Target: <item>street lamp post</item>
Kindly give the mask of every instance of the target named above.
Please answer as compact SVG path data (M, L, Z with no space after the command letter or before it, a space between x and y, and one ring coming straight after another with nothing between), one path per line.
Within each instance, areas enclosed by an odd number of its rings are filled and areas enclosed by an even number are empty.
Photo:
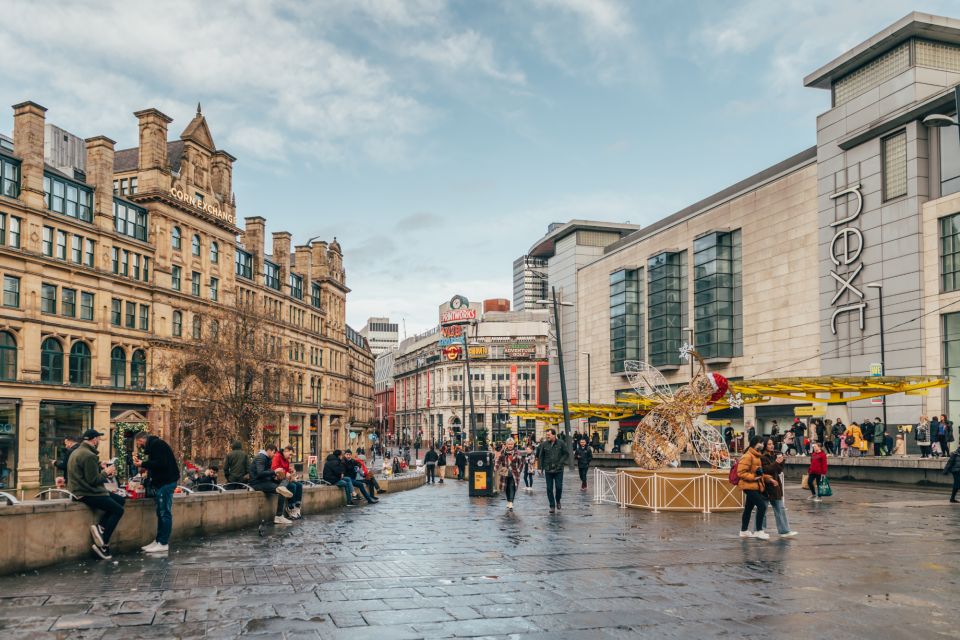
M592 404L591 393L591 353L587 352L580 352L587 357L587 400L588 404Z
M886 377L885 358L885 345L882 284L878 282L866 283L865 287L876 289L878 293L879 313L880 339L880 348L881 352L880 356L881 374ZM882 395L882 411L884 428L887 429L887 408L886 395Z
M565 370L563 358L559 309L560 305L567 306L575 306L571 303L563 303L558 300L555 287L551 287L551 300L538 301L538 304L544 304L548 303L552 304L554 320L556 328L555 336L557 347L557 356L559 368L561 394L564 425L564 431L568 447L568 462L571 469L573 469L574 465L573 447L571 442L569 408L565 376Z

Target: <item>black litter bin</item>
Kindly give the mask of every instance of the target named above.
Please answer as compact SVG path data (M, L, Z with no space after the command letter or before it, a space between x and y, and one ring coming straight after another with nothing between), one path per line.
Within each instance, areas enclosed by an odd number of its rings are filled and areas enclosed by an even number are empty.
M476 451L468 453L469 483L469 496L490 496L494 495L494 488L495 476L493 467L494 465L494 453L487 451Z

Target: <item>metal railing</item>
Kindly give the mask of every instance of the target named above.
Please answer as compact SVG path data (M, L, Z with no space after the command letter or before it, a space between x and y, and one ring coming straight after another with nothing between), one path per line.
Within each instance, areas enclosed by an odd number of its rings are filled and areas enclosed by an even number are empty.
M16 505L20 503L20 502L16 497L9 493L5 492L0 492L0 499L5 500L8 505Z
M77 500L77 497L69 491L65 489L51 488L42 491L33 496L33 500L47 500L58 499ZM54 494L59 494L66 497L57 498L45 497L43 496L51 496Z

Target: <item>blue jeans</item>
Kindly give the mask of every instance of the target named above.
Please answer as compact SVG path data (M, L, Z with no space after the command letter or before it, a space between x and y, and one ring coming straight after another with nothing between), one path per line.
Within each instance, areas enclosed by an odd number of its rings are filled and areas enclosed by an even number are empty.
M290 490L293 495L288 501L288 503L291 508L300 506L302 501L303 485L299 482L294 481L286 483L287 490Z
M790 532L790 528L784 504L783 499L776 500L772 499L768 501L773 510L777 526L778 534L783 535ZM765 525L765 514L764 516L764 527Z
M372 502L372 498L365 485L363 482L355 482L351 479L345 477L338 481L335 486L343 487L345 494L347 503L349 504L353 502L353 491L355 487L359 490L361 494L368 502Z
M562 494L563 470L559 471L553 472L544 471L544 475L546 480L547 498L551 508L554 508L556 504L560 502Z
M158 488L156 492L155 500L157 520L157 532L156 541L160 544L167 545L171 536L173 519L172 514L172 505L173 493L178 483L174 482Z

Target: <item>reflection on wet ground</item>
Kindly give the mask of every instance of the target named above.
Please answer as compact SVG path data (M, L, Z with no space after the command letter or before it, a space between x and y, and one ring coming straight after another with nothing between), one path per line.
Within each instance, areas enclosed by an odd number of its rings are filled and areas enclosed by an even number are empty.
M815 505L800 488L787 488L788 514L798 538L766 541L738 539L739 514L650 513L594 504L568 476L562 512L549 515L541 479L532 495L521 491L510 514L500 498L467 498L466 483L449 482L385 497L380 504L309 517L292 527L255 529L207 539L175 541L167 557L118 556L113 563L90 561L0 579L0 629L4 638L236 637L241 636L348 638L436 638L462 636L572 638L698 637L899 638L957 637L959 628L949 616L957 588L960 511L940 492L834 483L835 496Z

